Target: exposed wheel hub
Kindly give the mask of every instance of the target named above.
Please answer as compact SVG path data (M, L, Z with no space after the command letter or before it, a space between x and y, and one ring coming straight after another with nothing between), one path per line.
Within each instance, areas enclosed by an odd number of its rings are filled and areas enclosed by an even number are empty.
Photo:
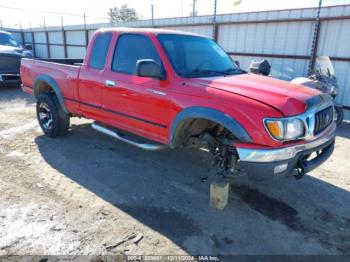
M50 130L52 127L52 115L49 107L45 102L41 102L39 106L39 113L38 113L40 121L42 125L45 129Z

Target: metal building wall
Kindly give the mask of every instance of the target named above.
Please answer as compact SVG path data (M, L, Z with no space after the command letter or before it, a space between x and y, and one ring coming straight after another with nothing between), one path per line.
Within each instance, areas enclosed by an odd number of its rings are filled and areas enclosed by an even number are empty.
M104 27L156 27L191 32L214 38L235 60L239 60L243 69L248 69L249 65L252 60L268 59L272 66L272 76L286 80L290 80L295 77L307 75L311 54L311 48L315 24L316 8L285 10L218 15L214 24L212 16L183 17L151 20L144 20L122 23L110 23L41 28L21 30L13 30L17 38L22 42L34 45L35 56L45 58L83 58L85 54L87 45L95 30ZM317 50L317 55L328 55L332 57L339 82L340 92L336 101L350 108L350 48L348 48L350 40L350 4L341 6L325 7L321 9L321 24ZM350 111L347 111L347 119L350 119Z
M161 28L175 30L180 31L184 31L202 35L208 37L208 38L212 38L213 36L213 27L209 25L205 25L201 26L177 26L169 27L165 26Z
M350 19L345 20L325 21L321 26L320 39L318 51L318 55L328 55L334 57L339 57L350 58ZM335 101L346 106L350 106L350 62L344 61L334 61L333 63L338 80L339 88L339 94ZM346 118L350 120L350 111L346 111Z

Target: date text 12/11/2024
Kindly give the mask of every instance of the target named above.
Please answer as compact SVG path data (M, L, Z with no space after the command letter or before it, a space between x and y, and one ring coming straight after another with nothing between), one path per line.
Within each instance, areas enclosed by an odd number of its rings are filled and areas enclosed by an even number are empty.
M220 259L218 256L206 255L191 256L183 255L166 255L162 256L158 255L149 255L147 256L129 256L127 257L127 261L220 261Z

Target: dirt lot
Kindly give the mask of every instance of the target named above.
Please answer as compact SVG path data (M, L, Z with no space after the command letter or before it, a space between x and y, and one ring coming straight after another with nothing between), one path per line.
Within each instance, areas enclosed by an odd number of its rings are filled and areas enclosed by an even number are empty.
M34 100L17 88L0 88L0 255L13 254L206 254L350 254L350 124L345 124L338 132L335 152L327 163L298 181L291 177L265 182L253 182L242 179L233 185L228 207L223 211L214 210L208 206L209 182L201 182L201 178L209 174L209 154L194 150L146 152L106 137L92 130L87 120L73 119L70 135L59 139L51 139L44 137L36 122Z

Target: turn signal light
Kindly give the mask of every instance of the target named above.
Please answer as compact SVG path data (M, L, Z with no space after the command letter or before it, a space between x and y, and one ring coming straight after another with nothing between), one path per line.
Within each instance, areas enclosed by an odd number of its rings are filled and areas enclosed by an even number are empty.
M268 121L267 120L266 125L271 135L277 139L283 139L284 135L283 132L284 130L283 125L281 121Z

